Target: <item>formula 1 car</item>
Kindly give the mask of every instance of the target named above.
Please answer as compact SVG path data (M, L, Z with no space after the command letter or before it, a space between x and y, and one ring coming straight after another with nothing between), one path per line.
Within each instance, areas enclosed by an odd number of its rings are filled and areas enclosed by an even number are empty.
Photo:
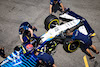
M71 41L71 37L67 37L66 32L67 29L71 29L73 32L76 28L77 29L82 33L85 35L91 36L91 37L95 36L94 30L92 29L86 20L86 19L78 15L72 11L68 8L68 10L67 8L63 14L60 14L59 18L58 20L58 18L56 16L52 15L50 15L46 18L44 23L45 27L45 28L48 32L41 36L42 40L41 41L43 42L47 40L48 40L48 41L53 39L53 40L57 42L58 41L62 41L63 42L63 46L66 51L70 52L74 52L76 49L77 51L77 49L80 45L80 41L78 40L76 40L72 43L68 42ZM65 23L60 23L59 25L59 20L59 19Z
M75 19L66 23L62 24L59 24L59 21L57 17L53 15L49 15L46 19L44 23L45 25L45 29L49 31L40 37L43 38L41 40L42 42L49 41L53 39L53 41L58 42L60 41L61 43L61 39L64 45L64 49L66 45L66 50L69 52L74 52L79 46L80 42L78 41L73 42L72 44L68 44L68 40L67 42L68 37L67 39L65 35L66 34L66 30L69 29L70 29L78 25L78 24L81 25L80 20L81 19ZM69 37L69 39L70 39L70 38Z
M37 51L45 52L49 53L47 52L50 52L54 50L58 43L62 42L65 50L69 52L74 52L79 47L80 43L80 41L76 40L72 43L69 43L70 39L71 38L66 37L66 30L68 29L72 29L72 31L76 29L77 29L82 33L85 35L92 36L94 36L94 31L90 26L86 20L82 17L78 15L72 11L71 12L68 8L64 13L59 16L59 18L59 19L56 16L52 15L50 15L46 18L44 23L45 27L45 28L47 31L46 33L39 37L38 38L35 34L33 40L30 40L29 39L27 36L24 38L27 42L28 39L29 41L30 42L24 43L24 44L20 49L22 50L18 51L15 51L4 60L0 65L2 67L9 67L7 66L12 67L12 66L14 67L18 67L22 66L22 67L26 66L25 67L29 66L29 67L33 66L31 67L36 67L38 59L35 55L34 57L33 51L34 53L34 48L32 51L28 52L24 49L27 44L29 43L33 44L33 46L34 46ZM60 19L64 22L66 23L59 23L59 20ZM33 42L34 43L36 44L34 45Z
M69 52L73 52L80 46L80 42L79 40L75 40L73 43L69 43L70 40L71 42L71 38L69 37L67 37L66 32L67 29L71 29L73 32L76 28L77 29L82 33L85 35L92 36L94 32L94 30L93 30L85 19L85 18L82 17L78 15L72 11L71 11L68 9L67 8L63 14L60 14L59 18L58 20L58 18L56 16L52 15L50 15L46 18L44 23L45 27L45 28L47 31L46 33L39 37L38 37L34 34L35 37L33 38L37 39L34 41L37 41L36 44L41 44L37 47L36 45L36 49L42 52L46 52L46 53L50 52L49 53L54 50L58 43L59 42L61 43L62 41L65 50ZM66 23L63 23L59 24L59 20L60 19ZM27 37L23 39L27 40L30 38L27 39Z

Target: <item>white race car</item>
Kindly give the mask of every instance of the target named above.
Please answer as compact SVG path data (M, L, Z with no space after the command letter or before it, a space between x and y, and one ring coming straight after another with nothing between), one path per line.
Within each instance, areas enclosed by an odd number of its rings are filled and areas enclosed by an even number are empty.
M44 44L51 41L56 41L54 42L62 41L62 42L64 45L64 49L68 51L69 52L73 52L79 47L80 41L79 40L75 40L73 43L69 43L68 40L69 39L70 42L70 38L69 38L66 37L66 33L65 33L67 29L72 29L74 31L76 29L77 29L82 33L85 35L92 36L96 35L94 33L94 31L90 26L86 20L82 17L73 12L68 9L64 12L66 13L61 14L59 17L59 19L55 16L53 15L49 15L45 20L44 25L45 23L45 29L48 31L39 38L41 38L40 43L43 44ZM64 23L59 24L59 20L60 19L63 20Z
M56 47L58 43L63 43L64 49L69 52L73 52L79 47L80 43L80 41L76 40L72 43L69 43L69 42L71 39L67 37L66 36L66 31L67 29L71 29L73 32L76 28L77 29L82 33L85 35L92 36L90 37L95 36L94 30L92 29L86 20L82 17L78 15L72 11L71 12L68 8L65 12L66 13L64 13L59 16L59 19L56 16L52 15L50 15L46 18L44 23L45 25L45 29L48 30L46 33L39 37L37 37L34 33L34 37L35 36L31 42L32 45L34 42L34 46L36 43L36 45L40 44L41 45L35 48L38 50L42 50L48 53L49 52L50 52ZM18 51L15 50L12 54L7 57L0 65L2 67L21 67L19 66L25 67L29 67L27 66L38 67L36 66L37 64L38 58L35 56L33 52L35 51L33 50L30 52L25 52L24 54L23 50L24 49L20 47L20 50ZM64 23L60 23L59 25L59 20L60 19L64 21L62 22L66 22ZM26 39L27 40L28 40L27 36ZM40 43L37 43L38 42ZM24 45L25 47L25 44Z

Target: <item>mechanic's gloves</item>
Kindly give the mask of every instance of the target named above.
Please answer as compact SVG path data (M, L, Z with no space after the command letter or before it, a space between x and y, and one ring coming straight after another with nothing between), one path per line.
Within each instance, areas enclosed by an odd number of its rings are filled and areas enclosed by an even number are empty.
M61 14L58 15L63 15L65 12L66 11L62 11Z
M64 14L65 12L66 11L62 11L61 14Z
M60 15L61 15L70 11L70 8L66 9L67 8L63 9L66 11L62 11Z
M33 29L36 31L37 31L37 28Z
M37 27L36 29L35 25L33 31L37 31Z
M51 16L53 14L48 15Z
M34 40L34 37L31 37L30 40Z

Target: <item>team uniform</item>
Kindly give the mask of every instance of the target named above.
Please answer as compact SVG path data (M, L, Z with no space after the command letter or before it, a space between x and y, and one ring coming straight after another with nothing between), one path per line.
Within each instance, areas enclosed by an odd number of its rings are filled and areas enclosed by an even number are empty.
M72 39L74 40L78 40L82 41L85 45L85 49L86 49L90 46L92 45L92 41L90 37L87 35L82 34L82 33L77 30L76 29L73 33Z
M52 5L54 5L54 0L51 0L50 3ZM63 2L61 0L57 0L59 4Z
M33 30L33 31L38 29L34 28L36 29L32 29L32 26L27 22L23 22L20 26L19 31L19 35L22 35L23 41L26 42L26 38L25 40L26 36L31 37L30 33L29 30L28 32L29 28ZM21 28L25 29L24 30L24 33L21 32Z
M20 30L22 28L25 30L24 33L27 33L29 28L33 29L32 28L32 26L27 22L23 22L20 26L19 31L20 36L22 33Z
M54 60L52 56L46 53L42 52L40 52L38 56L39 60L42 60L46 65L46 67L52 67L53 63L54 65Z
M50 4L54 7L52 7L52 12L56 13L58 9L60 11L61 11L60 4L63 2L60 0L56 0L59 2L55 4L54 5L54 0L50 0Z

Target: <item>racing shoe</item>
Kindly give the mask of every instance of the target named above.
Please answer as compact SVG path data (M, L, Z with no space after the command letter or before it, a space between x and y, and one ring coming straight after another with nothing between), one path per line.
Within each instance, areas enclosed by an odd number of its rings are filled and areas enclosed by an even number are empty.
M88 59L92 60L93 59L97 59L95 57L91 57Z
M98 51L96 54L100 55L100 53Z

